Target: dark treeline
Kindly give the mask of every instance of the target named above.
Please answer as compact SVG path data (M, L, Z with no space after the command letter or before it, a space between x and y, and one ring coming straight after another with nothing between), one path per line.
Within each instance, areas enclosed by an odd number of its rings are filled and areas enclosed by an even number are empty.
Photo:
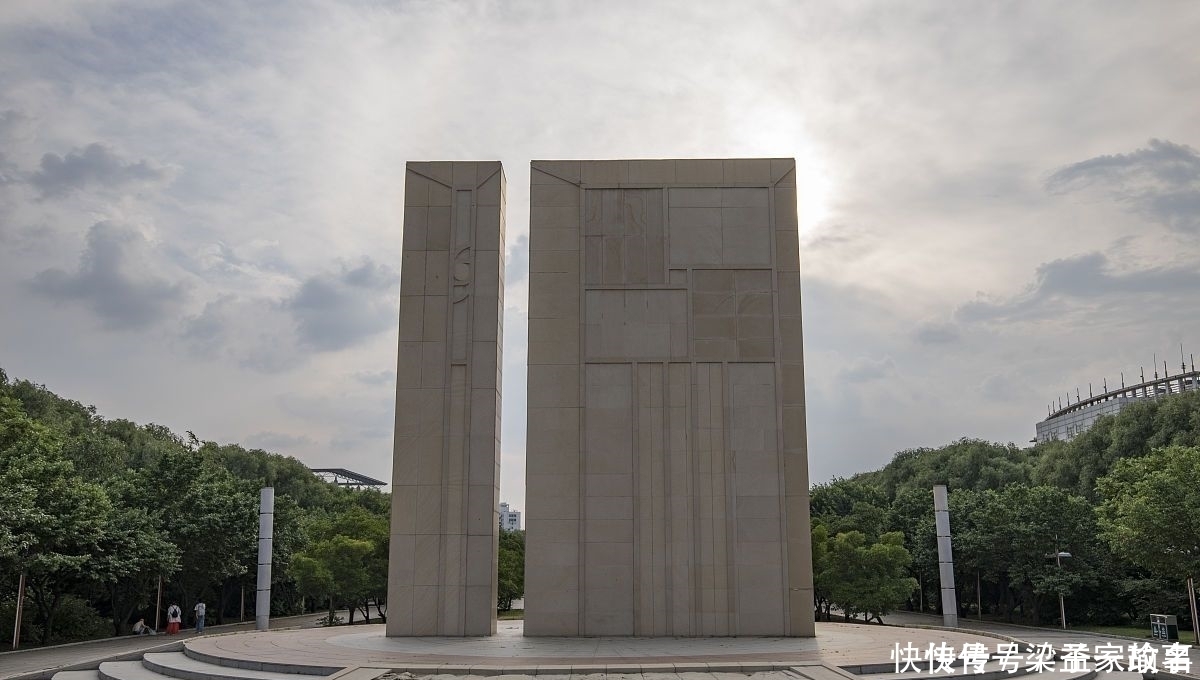
M959 616L984 615L1037 625L1058 620L1058 596L1064 596L1069 624L1146 625L1149 613L1177 614L1183 629L1191 626L1186 594L1186 577L1200 575L1200 528L1195 523L1200 511L1200 392L1133 404L1069 442L1049 442L1025 449L966 438L941 448L902 451L884 469L813 486L811 499L818 612L827 619L832 608L871 618L897 607L939 612L938 565L931 486L948 485ZM853 544L862 563L869 548L876 551L875 561L856 573ZM855 585L849 575L874 572L875 581ZM1059 551L1071 553L1060 567L1054 557ZM892 596L871 600L885 585ZM829 557L837 548L841 558Z
M194 602L206 601L210 625L253 617L257 553L257 511L260 487L273 486L276 493L272 609L274 615L349 607L352 615L384 617L390 496L376 491L351 491L323 481L297 460L263 451L201 441L189 432L183 438L162 426L101 418L92 407L60 397L30 381L10 380L0 368L0 634L11 640L19 576L26 576L22 642L44 644L127 633L131 622L143 616L153 626L159 578L164 582L163 608L174 601L183 608L187 624Z

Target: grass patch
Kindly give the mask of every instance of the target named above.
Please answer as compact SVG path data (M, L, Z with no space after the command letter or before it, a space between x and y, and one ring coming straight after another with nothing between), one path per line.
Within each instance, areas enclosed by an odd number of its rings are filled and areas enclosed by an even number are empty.
M498 612L497 616L499 620L523 620L523 609L514 609L504 612Z

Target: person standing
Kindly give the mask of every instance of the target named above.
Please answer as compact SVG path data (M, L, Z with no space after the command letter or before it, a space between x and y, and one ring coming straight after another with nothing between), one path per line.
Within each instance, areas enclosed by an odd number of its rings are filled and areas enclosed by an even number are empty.
M201 601L196 604L194 608L196 623L196 633L201 635L204 631L206 607L205 603Z
M179 633L182 619L182 612L180 607L173 602L167 609L168 622L167 623L166 634L173 635Z

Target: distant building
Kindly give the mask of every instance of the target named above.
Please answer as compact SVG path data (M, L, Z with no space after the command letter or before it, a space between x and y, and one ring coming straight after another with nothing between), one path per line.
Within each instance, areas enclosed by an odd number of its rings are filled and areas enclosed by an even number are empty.
M311 470L314 474L323 480L343 487L360 489L385 486L386 482L343 468L316 468Z
M1046 419L1036 424L1036 443L1060 440L1070 440L1086 431L1102 416L1114 415L1132 403L1193 390L1200 389L1200 371L1196 371L1193 363L1192 370L1175 375L1159 378L1156 373L1154 378L1129 387L1123 386L1083 400L1077 395L1077 401L1072 404L1068 394L1068 405L1051 411Z
M501 502L499 508L499 527L504 530L517 531L521 530L521 512L510 510L509 504Z

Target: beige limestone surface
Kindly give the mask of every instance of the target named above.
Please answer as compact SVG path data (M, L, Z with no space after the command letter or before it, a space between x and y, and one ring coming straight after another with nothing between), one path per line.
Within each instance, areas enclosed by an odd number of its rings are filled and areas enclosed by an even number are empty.
M527 484L526 635L730 636L735 635L810 636L814 634L795 172L793 159L734 159L730 160L534 161L531 166Z
M436 635L440 636L489 635L496 628L501 345L502 332L505 178L499 162L410 162L407 166L405 192L389 574L387 636Z
M678 669L750 672L807 663L824 663L846 668L890 663L895 646L913 645L920 649L943 642L959 649L967 642L983 643L993 651L998 640L963 631L932 630L876 625L818 623L814 638L607 638L564 638L523 636L521 621L500 621L496 635L475 638L453 637L400 638L383 636L383 626L378 625L248 633L188 640L188 647L207 656L234 662L251 662L303 666L372 666L431 673L439 670L460 675L466 669L488 669L490 676L504 672L525 674L567 672L649 672L664 665Z

